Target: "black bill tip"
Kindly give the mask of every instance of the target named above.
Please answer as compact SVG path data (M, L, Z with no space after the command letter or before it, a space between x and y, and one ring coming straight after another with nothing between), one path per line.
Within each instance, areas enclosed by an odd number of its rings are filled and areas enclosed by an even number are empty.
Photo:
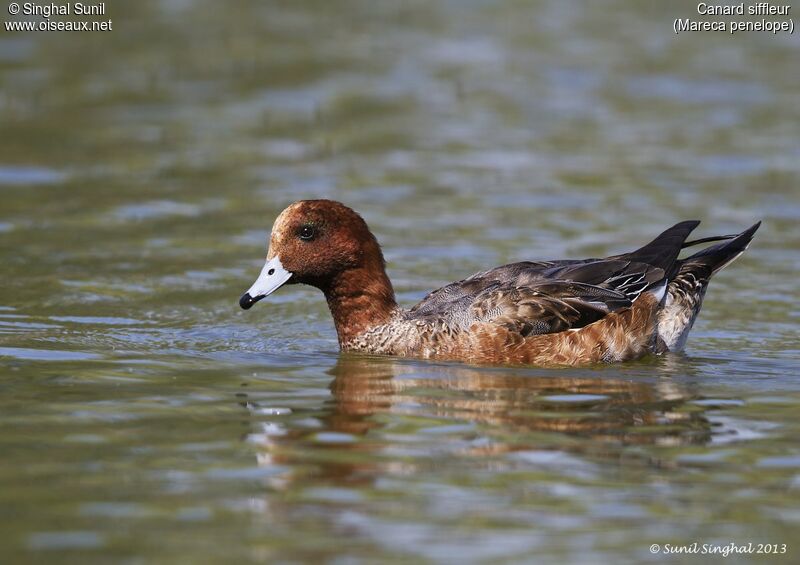
M258 297L254 298L248 293L244 293L239 300L239 304L242 309L247 310L249 309L257 302L264 297Z

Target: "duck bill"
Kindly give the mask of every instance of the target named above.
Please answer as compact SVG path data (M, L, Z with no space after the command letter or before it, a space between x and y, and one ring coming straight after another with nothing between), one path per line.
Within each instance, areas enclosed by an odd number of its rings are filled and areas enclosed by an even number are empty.
M269 295L282 286L292 277L292 273L286 270L282 265L278 256L276 255L264 265L256 281L240 299L239 303L242 309L246 310L252 307L255 303Z

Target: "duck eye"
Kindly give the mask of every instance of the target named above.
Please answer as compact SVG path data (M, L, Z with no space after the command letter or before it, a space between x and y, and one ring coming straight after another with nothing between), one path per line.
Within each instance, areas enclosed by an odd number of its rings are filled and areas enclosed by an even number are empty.
M307 225L300 228L299 235L300 239L305 241L309 241L314 238L315 233L315 229L311 226Z

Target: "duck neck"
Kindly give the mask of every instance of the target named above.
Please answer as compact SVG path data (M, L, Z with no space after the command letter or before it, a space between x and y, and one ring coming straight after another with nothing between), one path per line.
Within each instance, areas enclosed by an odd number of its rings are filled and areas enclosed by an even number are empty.
M340 347L344 350L352 340L369 329L389 322L397 308L393 288L385 270L382 257L378 261L348 269L336 275L324 291L336 328Z

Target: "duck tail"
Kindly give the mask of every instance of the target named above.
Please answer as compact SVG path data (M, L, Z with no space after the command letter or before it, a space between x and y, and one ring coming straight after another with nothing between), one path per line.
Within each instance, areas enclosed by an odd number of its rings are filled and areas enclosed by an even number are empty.
M689 333L700 310L708 284L712 276L734 261L746 250L761 222L757 223L735 236L719 236L690 242L688 246L710 241L724 241L708 247L684 259L675 261L675 273L669 282L665 304L659 313L658 326L658 343L656 348L658 352L681 350L684 346Z
M677 270L677 258L689 234L701 223L695 220L681 222L667 229L646 245L635 251L614 257L637 263L644 263L662 269L667 279L671 279Z
M707 279L728 265L740 256L748 247L755 233L761 225L760 221L746 230L733 236L719 236L728 240L708 247L680 261L679 273L688 272L703 273ZM711 241L717 238L705 238L691 244L698 243L702 241Z

